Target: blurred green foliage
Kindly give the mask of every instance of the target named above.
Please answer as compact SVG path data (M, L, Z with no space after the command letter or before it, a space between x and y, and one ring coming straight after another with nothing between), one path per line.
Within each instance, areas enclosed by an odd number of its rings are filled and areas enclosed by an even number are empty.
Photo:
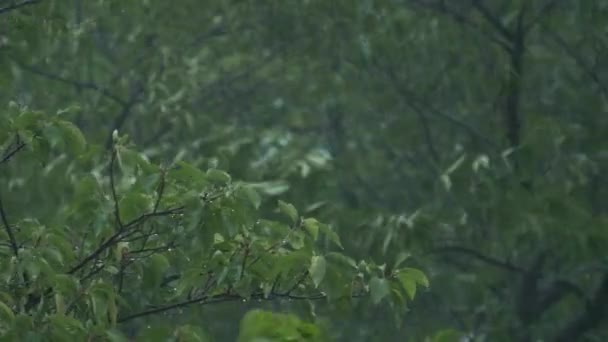
M608 300L607 225L608 72L606 68L608 7L603 1L547 0L482 0L468 1L410 0L206 1L0 1L0 99L5 105L0 117L2 229L0 235L0 330L8 339L43 340L131 339L144 340L250 340L287 339L375 341L600 341L608 339L605 304Z

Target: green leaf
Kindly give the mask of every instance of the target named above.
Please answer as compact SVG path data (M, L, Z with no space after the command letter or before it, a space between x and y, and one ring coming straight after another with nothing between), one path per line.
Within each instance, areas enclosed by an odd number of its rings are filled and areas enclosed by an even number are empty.
M322 256L313 256L311 260L311 264L309 268L309 272L313 281L313 282L317 288L325 276L327 266L326 259Z
M253 183L253 184L249 185L258 190L262 193L269 196L276 196L284 193L290 189L289 183L282 181L272 181L270 182Z
M416 282L406 274L404 273L398 273L397 276L399 282L406 292L409 298L412 300L414 299L416 292Z
M0 301L0 320L6 324L6 325L10 325L14 320L15 316L13 312L4 302Z
M295 230L291 232L290 233L287 239L290 245L296 250L302 249L305 245L305 237L303 232L299 230Z
M319 228L319 222L314 218L307 218L303 220L303 225L306 231L310 234L314 241L318 238Z
M26 110L20 113L15 119L13 123L13 128L20 131L27 130L37 129L43 122L44 118L44 114L42 112Z
M417 284L427 287L429 287L429 283L428 279L425 274L421 271L417 269L411 268L402 268L396 271L396 272L399 277L403 276L411 279Z
M158 168L152 165L140 152L127 148L120 145L116 147L116 151L118 163L122 170L126 172L135 172L139 170L145 171L147 173L151 173L157 171Z
M79 337L82 338L85 332L85 330L81 322L73 317L54 314L56 315L50 315L49 318L51 329L51 333L57 337L69 338L69 341Z
M59 293L55 293L54 295L56 312L57 314L61 315L65 314L66 305L65 304L65 300L64 296Z
M244 193L246 197L253 206L256 209L260 209L259 208L261 204L262 200L260 196L256 190L252 187L248 186L246 186L242 188Z
M458 342L462 340L463 334L455 330L451 329L448 330L438 331L432 339L432 342Z
M330 252L325 255L326 259L333 264L334 264L341 267L345 267L348 269L352 268L352 270L356 270L357 269L357 265L356 261L349 257L341 253L335 252Z
M395 263L393 267L394 269L399 267L402 263L410 257L410 254L402 251L398 253Z
M148 264L146 268L144 273L143 284L146 288L154 288L158 286L161 282L165 273L170 266L168 259L162 254L153 254L149 259Z
M374 276L370 281L369 286L372 302L377 305L383 298L390 294L390 285L387 280L383 278L379 278Z
M174 334L177 338L178 341L191 342L203 342L208 341L202 328L198 326L186 325L177 328Z
M68 121L61 120L57 120L56 123L57 127L60 129L63 136L65 142L70 151L74 155L78 155L84 152L86 145L86 140L84 136L78 127L72 123Z
M231 177L229 174L224 171L216 169L209 169L206 173L207 178L212 181L223 184L229 183L231 181Z
M124 336L124 334L119 331L115 329L111 329L113 330L107 330L105 333L108 338L110 342L126 342L130 341L129 339Z
M135 191L131 191L124 196L119 202L119 208L121 219L123 223L127 223L152 210L153 200L149 195Z
M174 341L173 331L172 327L165 324L152 324L150 325L146 325L142 328L137 337L137 341L163 342L170 341Z
M344 249L341 243L339 236L333 231L329 225L325 224L319 224L319 228L322 233L332 242L342 249Z
M298 214L297 209L291 204L280 200L279 199L278 204L280 211L291 219L292 223L296 223L297 222Z
M290 314L283 314L275 313L259 310L250 310L243 318L240 323L239 331L238 342L260 342L283 341L307 341L311 342L316 341L320 341L320 333L315 325L302 321L294 315Z
M177 162L175 167L171 168L167 174L168 180L173 180L180 184L189 188L193 186L202 186L207 184L207 179L206 174L199 169L188 163L181 161Z

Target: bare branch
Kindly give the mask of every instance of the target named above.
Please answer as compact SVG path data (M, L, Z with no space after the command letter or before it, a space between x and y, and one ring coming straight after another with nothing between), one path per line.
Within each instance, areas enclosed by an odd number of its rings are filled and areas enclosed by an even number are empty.
M119 230L105 241L99 247L73 267L66 273L71 274L76 272L81 269L93 260L94 260L106 250L120 241L124 237L123 234L127 233L130 229L142 223L147 219L153 217L168 216L180 212L184 207L179 207L177 208L169 209L165 211L161 211L153 213L144 214L128 223L123 225L123 229Z
M1 160L0 159L0 164L2 164L7 162L17 153L27 145L24 142L20 141L20 139L19 135L16 135L15 139L15 143L10 146L9 147L5 152ZM9 148L14 147L11 149Z
M3 14L26 6L35 4L41 1L39 0L25 0L19 3L14 3L5 7L0 8L0 14Z
M145 88L139 81L134 90L131 93L128 100L123 103L121 111L119 115L115 119L113 123L108 136L106 140L106 148L110 149L112 147L113 139L113 132L116 130L120 130L126 121L128 117L132 114L132 110L135 105L139 102L140 98L143 93Z
M114 204L114 208L115 218L119 228L118 231L121 232L124 230L124 227L121 220L120 215L119 203L117 194L116 189L114 173L114 167L117 156L117 152L115 148L112 151L110 164L109 166L109 170L110 186L113 200Z
M153 208L153 212L157 212L159 206L162 199L162 197L164 193L165 182L165 178L166 174L164 169L161 169L160 173L160 177L159 184L157 192L157 197Z
M176 303L157 307L137 313L118 318L117 323L123 323L138 318L144 317L161 313L195 304L202 304L202 305L233 301L238 301L244 298L239 295L228 293L228 292L211 296L206 295ZM270 297L266 297L263 293L256 293L250 296L250 299L255 300L273 300L277 298L284 298L294 300L316 300L325 299L327 295L320 294L308 296L304 296L284 295L276 294ZM356 295L352 297L360 297L360 295Z
M473 5L492 26L508 41L512 41L514 36L495 14L494 14L483 4L483 0L473 0Z
M435 249L431 252L438 254L453 253L460 254L472 257L489 265L505 270L512 272L525 274L526 270L518 266L512 264L508 262L497 259L493 257L487 256L478 251L464 247L458 246L446 246Z
M284 295L288 296L292 294L291 293L297 289L297 287L305 281L309 274L308 270L305 270L298 279L293 285L290 289L285 292Z
M56 81L71 85L77 88L91 90L96 92L122 106L126 106L127 102L121 98L111 92L105 87L103 87L93 82L85 82L77 80L71 79L55 74L45 71L36 67L27 65L22 63L18 60L12 59L12 61L16 63L22 69L37 75Z
M0 217L9 238L9 241L11 249L15 257L19 256L18 255L19 248L18 244L14 235L14 233L8 221L8 220L1 198L0 199Z
M450 123L463 129L468 132L471 136L495 149L497 148L497 144L479 132L467 123L445 113L429 104L425 100L421 99L408 89L400 84L395 84L396 89L397 89L402 97L412 104L416 104L426 109L426 112L440 118L446 119ZM392 79L394 83L396 79L392 75L391 71L381 66L376 61L375 66L390 79Z

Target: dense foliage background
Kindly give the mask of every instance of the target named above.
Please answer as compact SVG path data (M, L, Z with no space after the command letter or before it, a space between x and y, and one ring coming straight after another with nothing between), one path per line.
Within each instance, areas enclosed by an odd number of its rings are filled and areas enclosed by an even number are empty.
M603 341L608 339L608 101L608 2L602 1L552 0L335 0L277 1L226 0L132 1L103 0L0 0L0 124L1 158L0 333L10 340L213 340L451 341Z

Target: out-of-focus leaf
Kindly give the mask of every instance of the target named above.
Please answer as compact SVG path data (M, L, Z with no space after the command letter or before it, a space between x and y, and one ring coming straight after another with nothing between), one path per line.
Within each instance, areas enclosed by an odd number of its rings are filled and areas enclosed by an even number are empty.
M322 233L332 242L342 249L344 248L337 233L328 225L326 224L319 224L319 228Z
M307 218L303 220L303 225L306 230L311 236L313 240L317 240L319 232L319 222L314 218Z
M448 330L443 330L438 332L433 336L432 341L435 342L458 342L462 341L463 335L463 334L455 330L450 329Z
M309 272L314 283L317 288L325 276L327 266L326 259L322 256L312 256L311 263L309 268Z
M137 218L142 215L152 211L153 203L152 197L146 194L135 191L131 191L121 198L119 202L119 207L121 219L123 223L127 223Z
M261 193L270 196L275 196L280 195L288 191L290 187L288 182L283 181L272 181L274 182L252 183L250 186L257 190Z
M281 212L291 219L292 223L294 223L297 221L298 215L297 209L291 204L283 201L279 200L278 205Z
M61 120L57 120L56 125L61 131L64 138L66 144L72 154L77 155L83 153L86 147L86 140L84 136L78 127L72 123L68 121Z
M4 302L0 301L0 320L7 326L11 324L15 318L15 316L13 312Z
M227 173L224 171L216 169L209 169L206 173L207 179L212 180L210 181L217 182L223 184L229 183L231 180L231 176Z
M429 283L428 279L425 274L421 271L417 269L411 268L402 268L398 270L397 269L396 274L400 277L406 277L413 280L415 283L426 287L429 287Z
M379 278L374 276L369 283L369 288L372 301L374 304L378 304L385 297L390 294L390 285L387 280L383 278Z
M168 180L173 180L183 185L188 186L188 185L195 186L201 186L207 184L207 178L205 173L199 169L188 163L181 161L176 163L174 167L170 169L167 175Z

